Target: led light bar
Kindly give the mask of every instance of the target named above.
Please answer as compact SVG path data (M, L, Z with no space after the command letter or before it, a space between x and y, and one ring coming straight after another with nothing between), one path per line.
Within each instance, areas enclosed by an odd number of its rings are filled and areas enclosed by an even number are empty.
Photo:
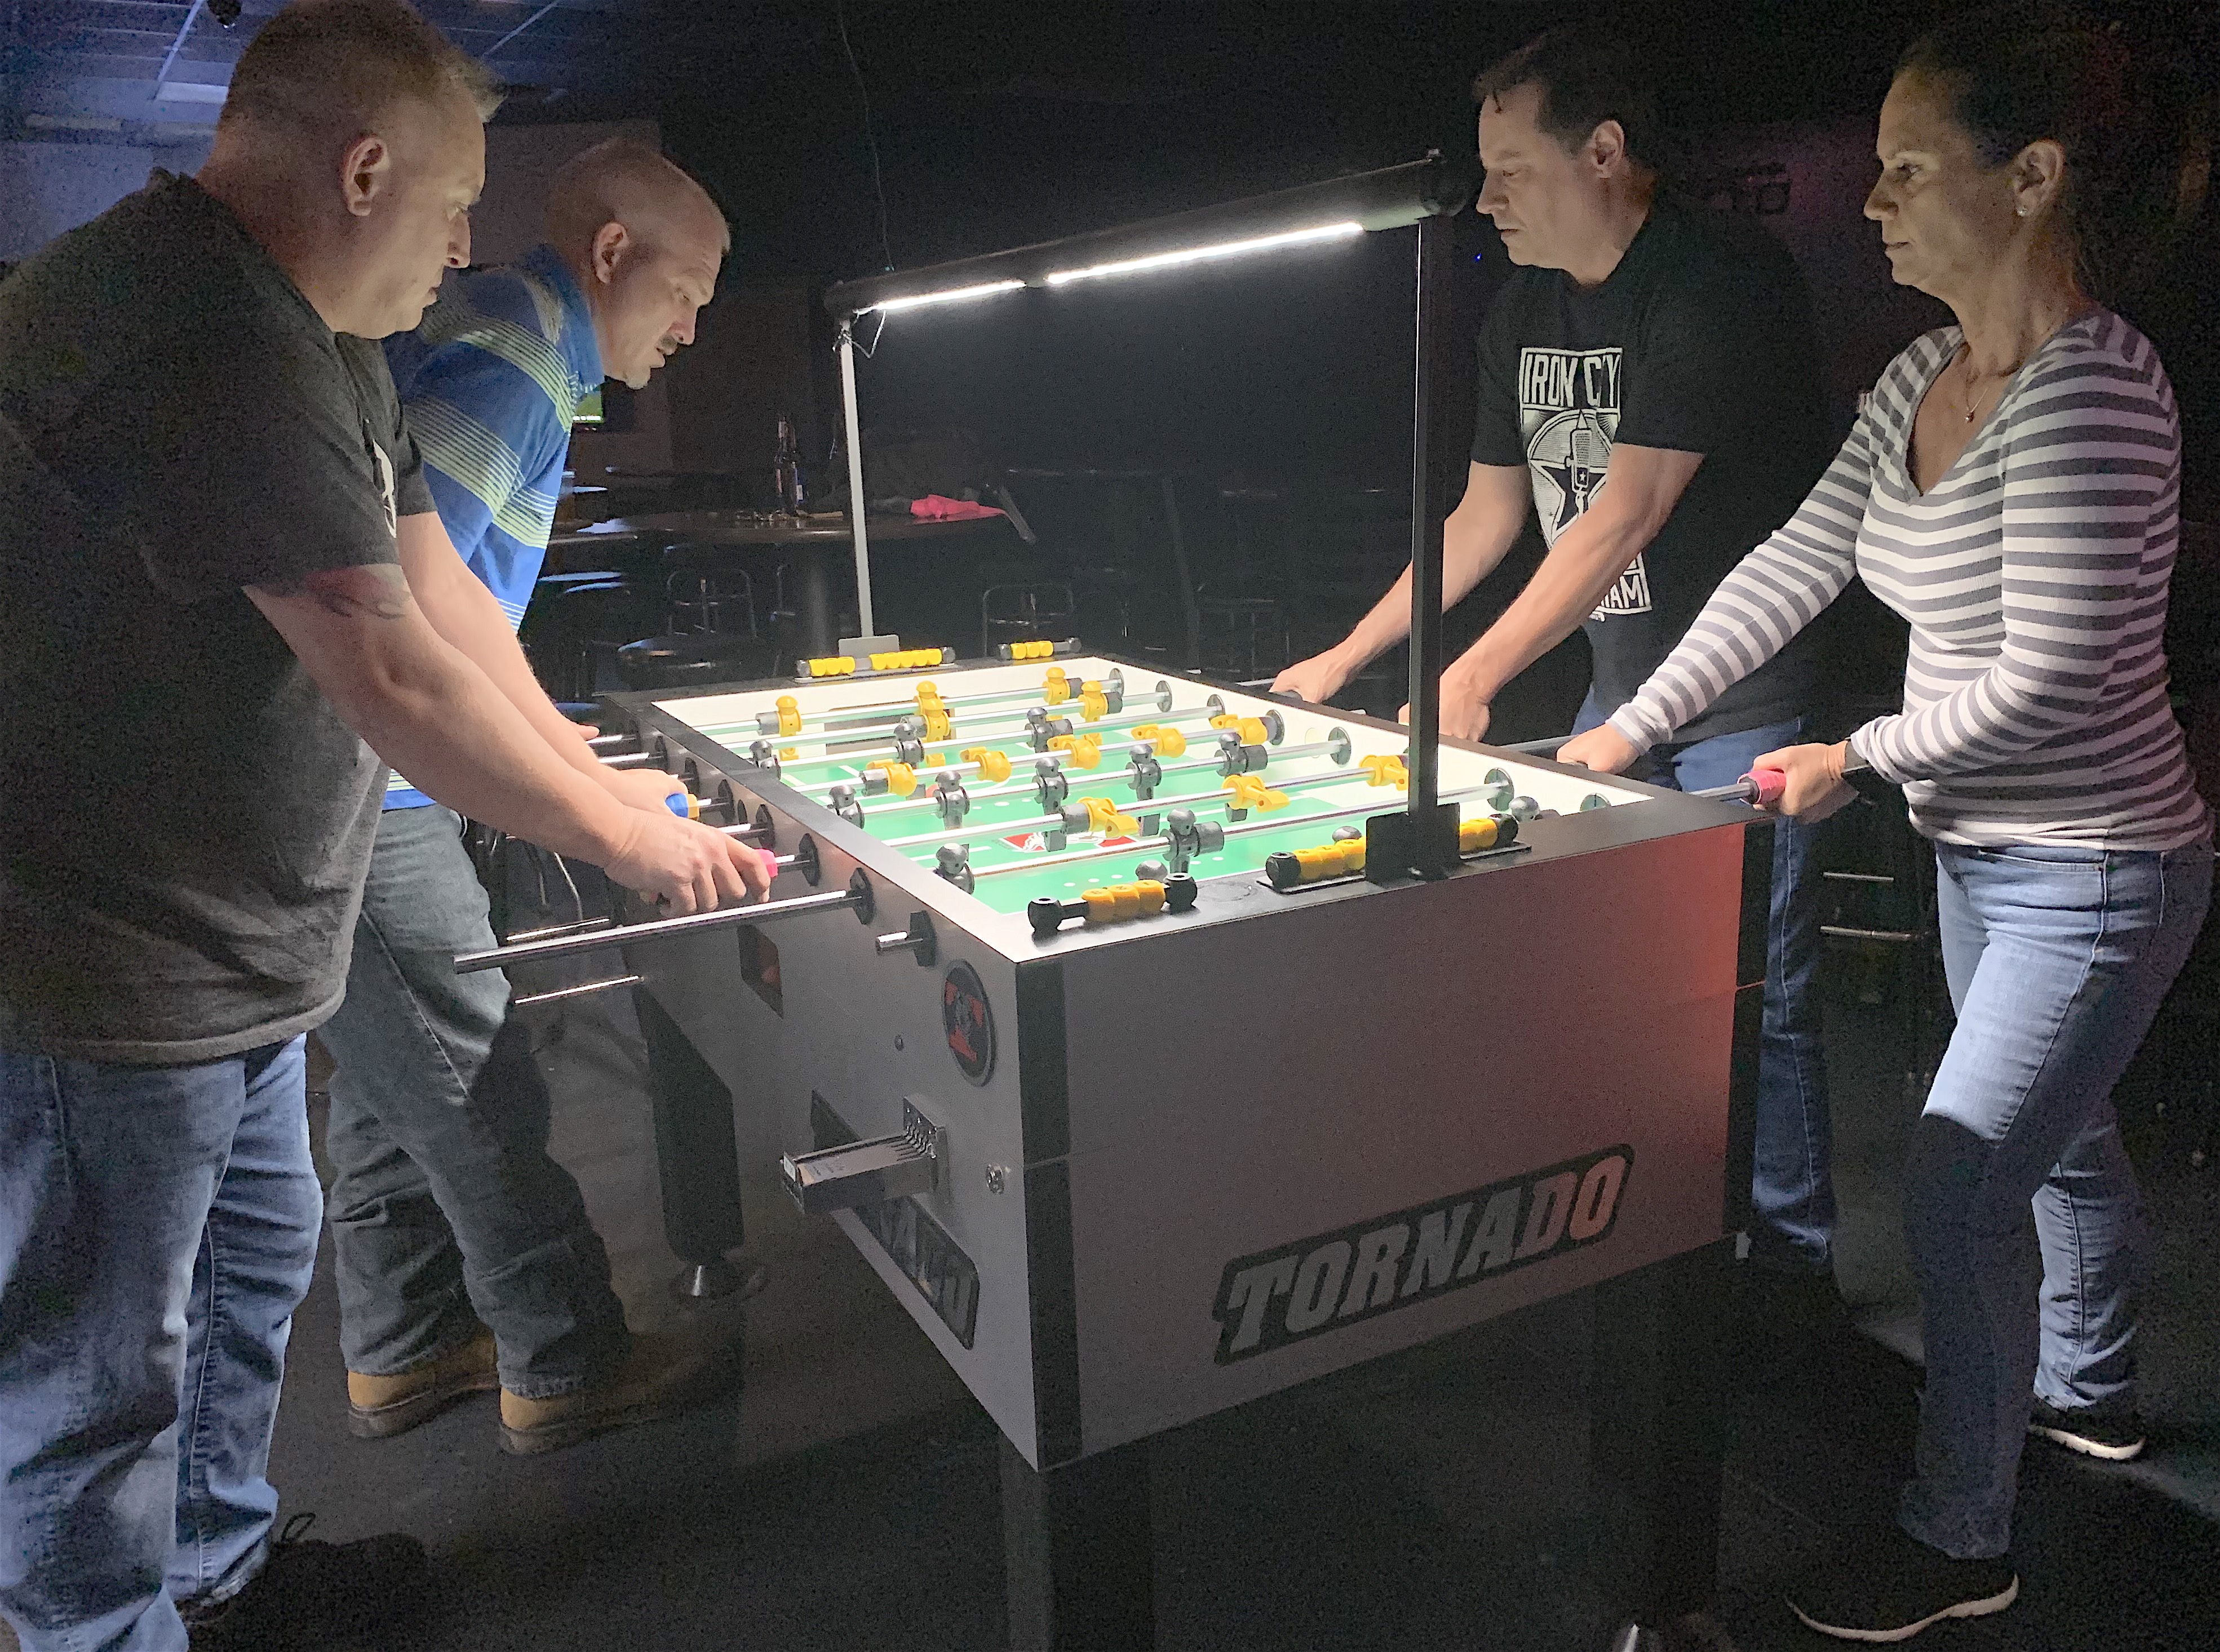
M1026 283L1012 279L940 291L887 299L870 306L864 313L876 312L885 315L909 309L966 301L1023 288Z
M1364 226L1354 221L1344 221L1254 238L1111 262L1079 269L1051 271L1044 277L1046 284L1057 287L1072 282L1170 268L1228 257L1363 234Z
M1240 200L901 272L889 271L830 286L823 302L838 319L967 296L976 290L1006 290L1012 283L1035 288L1059 287L1083 279L1200 265L1225 257L1408 227L1432 216L1454 215L1469 207L1478 172L1475 159L1431 155L1419 161L1284 189Z

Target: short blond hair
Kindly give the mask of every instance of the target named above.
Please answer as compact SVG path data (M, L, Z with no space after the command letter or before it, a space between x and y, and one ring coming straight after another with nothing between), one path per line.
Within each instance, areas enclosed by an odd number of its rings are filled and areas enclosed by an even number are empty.
M483 65L464 53L402 0L294 0L264 25L242 54L234 70L218 127L245 123L307 131L327 131L344 124L351 135L374 129L396 99L410 97L430 103L453 91L468 97L481 122L490 119L502 100L499 84Z
M608 222L618 222L651 246L660 240L663 231L690 207L713 215L721 231L720 252L730 252L731 231L715 202L697 181L651 145L632 138L618 137L604 140L577 154L559 170L549 190L546 212L549 240L560 249L588 241Z

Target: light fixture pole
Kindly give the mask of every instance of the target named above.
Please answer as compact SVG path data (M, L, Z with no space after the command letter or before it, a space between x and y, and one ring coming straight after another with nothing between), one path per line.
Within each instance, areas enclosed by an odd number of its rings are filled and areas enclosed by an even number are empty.
M1442 518L1430 476L1429 434L1432 406L1451 369L1447 358L1453 218L1471 203L1477 172L1469 159L1452 163L1436 150L1419 161L1030 246L839 284L827 290L824 302L835 319L847 439L861 627L869 651L899 646L893 638L873 638L852 327L858 316L876 310L882 316L981 300L1025 289L1063 291L1105 278L1136 279L1192 265L1417 225L1418 242L1412 433L1410 792L1406 809L1370 820L1367 876L1379 881L1444 875L1457 864L1457 809L1439 801L1437 750L1441 658Z
M1458 865L1459 806L1438 799L1439 698L1443 655L1443 601L1444 514L1432 482L1430 446L1431 415L1450 364L1446 361L1453 228L1448 216L1429 215L1418 220L1413 365L1412 464L1410 501L1412 609L1408 654L1409 786L1405 810L1367 820L1367 877L1375 882L1393 881L1412 873L1425 878L1442 877Z
M839 652L853 656L892 651L900 645L895 637L875 635L864 500L861 441L852 331L854 315L838 315L836 351L840 371L849 483L850 519L851 525L858 606L858 638L840 639Z

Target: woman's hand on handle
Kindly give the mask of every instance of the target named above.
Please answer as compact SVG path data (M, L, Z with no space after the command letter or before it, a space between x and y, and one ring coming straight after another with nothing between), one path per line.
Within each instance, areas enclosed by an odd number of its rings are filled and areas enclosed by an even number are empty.
M1843 777L1849 751L1846 741L1830 745L1804 744L1761 754L1752 764L1752 774L1768 770L1779 771L1782 776L1781 793L1776 800L1757 805L1767 811L1810 824L1826 818L1855 799L1856 792Z

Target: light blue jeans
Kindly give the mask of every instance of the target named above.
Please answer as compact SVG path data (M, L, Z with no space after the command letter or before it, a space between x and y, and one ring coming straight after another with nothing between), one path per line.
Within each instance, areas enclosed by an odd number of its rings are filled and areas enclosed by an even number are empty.
M380 822L353 941L345 1001L318 1035L336 1062L325 1146L335 1172L329 1200L344 1357L351 1372L396 1375L433 1360L476 1335L481 1320L496 1333L502 1385L521 1397L551 1398L602 1380L623 1361L630 1343L607 1257L575 1179L550 1156L551 1100L522 1024L509 1015L510 985L499 970L457 974L454 956L494 945L488 904L452 811L437 806L386 810Z
M1899 1521L1912 1536L1956 1558L1993 1557L2007 1553L2017 1471L2034 1395L2062 1408L2128 1406L2133 1399L2134 1291L2148 1253L2145 1218L2134 1174L2120 1142L2110 1094L2146 1035L2206 915L2214 863L2209 844L2157 854L2037 845L1982 851L1937 844L1938 913L1946 970L1959 1020L1915 1131L1906 1172L1905 1228L1920 1288L1927 1376L1913 1481L1905 1489Z
M0 1050L0 1608L28 1652L184 1652L188 1637L175 1602L215 1603L238 1591L260 1566L278 1499L265 1475L292 1313L310 1284L322 1206L307 1131L303 1043L297 1038L215 1062L179 1068L122 1067Z
M1831 1176L1831 1121L1818 987L1822 872L1814 854L1816 828L1782 820L1772 826L1773 864L1753 1144L1751 1261L1780 1271L1820 1274L1831 1270L1836 1205ZM1670 789L1691 791L1731 784L1749 772L1755 757L1807 739L1807 720L1797 718L1683 745L1656 747L1633 776ZM1600 725L1608 714L1591 691L1574 724L1575 735Z

